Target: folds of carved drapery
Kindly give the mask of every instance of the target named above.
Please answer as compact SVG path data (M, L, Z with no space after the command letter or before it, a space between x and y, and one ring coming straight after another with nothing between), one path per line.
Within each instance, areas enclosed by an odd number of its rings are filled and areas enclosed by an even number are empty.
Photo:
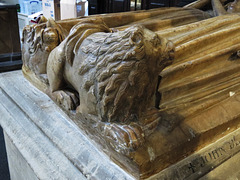
M156 32L160 35L164 35L173 41L176 45L175 54L175 59L173 64L164 69L161 73L161 82L158 89L161 94L160 110L163 114L163 118L173 118L173 121L179 122L178 126L172 131L163 143L167 146L170 141L172 144L170 149L174 149L185 140L189 139L189 146L195 143L195 150L199 149L221 137L227 129L231 131L238 127L240 117L239 110L240 105L239 101L240 77L239 69L240 65L239 49L240 49L240 15L225 15L184 26L178 27L171 30ZM167 157L167 162L172 158ZM162 155L165 153L159 153L159 157ZM195 142L190 141L195 138Z
M230 1L224 0L211 0L212 8L215 16L226 15L226 14L235 13L240 13L240 2L239 0L235 0L228 2Z
M219 16L228 14L233 13L239 13L240 11L240 1L238 0L230 0L232 1L224 0L198 0L186 5L185 8L194 8L201 9L205 7L210 5L211 3L212 9L214 16Z
M197 0L193 2L184 6L185 7L195 8L199 9L203 7L209 3L210 3L211 0Z
M101 17L108 27L112 28L117 27L119 27L127 25L131 25L141 23L141 21L151 21L145 24L150 24L154 22L154 23L159 26L160 25L164 27L165 27L167 23L168 25L172 25L173 27L198 21L204 19L211 17L206 13L203 12L203 11L191 8L182 8L173 7L169 8L163 8L147 10L144 10L119 13L108 14L98 15L93 15L88 17L73 19L64 20L58 21L58 23L69 31L72 27L75 24L80 22L84 19L88 18L92 18ZM168 20L166 19L172 20L161 24L156 24L156 21L164 20Z
M238 15L227 15L176 28L174 30L174 35L171 31L161 31L157 33L160 35L166 35L176 44L175 53L175 59L172 65L168 67L161 73L162 79L159 89L162 95L160 106L160 110L167 110L174 113L178 112L185 117L191 116L229 97L229 92L237 92L239 87L238 78L239 80L239 60L238 53L240 46L240 22L239 24L240 16Z
M161 99L159 103L159 108L162 115L162 120L166 120L169 133L164 134L164 131L155 131L153 135L149 137L144 146L131 155L134 160L141 165L142 173L142 177L148 176L155 171L156 172L170 165L173 161L177 161L189 153L201 148L220 137L224 135L224 131L228 130L229 132L237 128L240 119L239 110L240 105L238 96L240 87L239 81L240 73L239 74L240 60L239 54L240 46L240 16L236 14L232 14L213 18L194 23L173 28L167 28L155 32L160 36L165 37L174 42L175 48L175 56L173 64L164 69L160 74L161 80L158 91L161 93ZM150 161L146 155L148 151L147 147L153 147L155 154L155 159ZM152 169L148 169L151 165ZM181 146L185 144L184 148Z

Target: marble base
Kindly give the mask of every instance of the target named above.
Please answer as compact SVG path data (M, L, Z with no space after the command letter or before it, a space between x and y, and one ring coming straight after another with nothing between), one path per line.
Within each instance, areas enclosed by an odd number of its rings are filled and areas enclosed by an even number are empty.
M137 172L133 175L127 172L111 160L111 157L105 154L101 148L93 141L46 95L30 84L23 76L21 71L13 71L15 72L4 73L0 74L0 124L3 128L4 132L9 164L11 179L15 180L28 179L97 179L119 179L124 180L139 179ZM210 179L217 179L223 177L226 179L233 177L239 177L240 172L238 168L240 153L240 129L237 129L215 142L189 156L148 179L150 180L157 179Z

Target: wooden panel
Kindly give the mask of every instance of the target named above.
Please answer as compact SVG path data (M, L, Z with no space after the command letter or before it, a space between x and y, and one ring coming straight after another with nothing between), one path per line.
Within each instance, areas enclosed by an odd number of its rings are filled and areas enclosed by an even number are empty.
M149 0L149 9L157 8L164 7L169 7L170 5L170 1L166 0Z
M0 25L1 29L0 36L0 54L5 53L20 52L20 40L19 35L18 24L17 15L16 6L1 6L0 9Z
M9 30L10 29L9 24L8 11L4 10L0 10L0 24L1 28L0 39L0 54L5 53L13 52L12 51L11 40L9 37L11 37L11 34Z
M112 4L113 8L112 7L112 12L120 12L129 11L130 9L130 1L128 0L112 0Z
M98 4L97 0L89 0L89 15L98 14L100 13L99 10L98 6L99 8L99 2Z
M97 0L89 0L89 13L90 15L95 14L107 13L124 12L126 11L135 10L135 8L130 9L130 0L103 0L105 1ZM140 8L143 9L150 9L164 7L179 6L181 7L185 5L194 1L196 0L141 0L141 4Z
M16 6L10 5L12 6L0 6L0 25L1 29L0 34L0 72L17 69L21 68L22 63L21 60L21 55L20 42L19 31L17 15Z

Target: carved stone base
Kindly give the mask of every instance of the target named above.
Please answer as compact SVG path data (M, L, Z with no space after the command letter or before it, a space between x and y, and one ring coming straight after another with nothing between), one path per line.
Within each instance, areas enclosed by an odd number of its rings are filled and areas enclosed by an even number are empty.
M90 139L88 135L79 128L48 96L38 90L25 79L20 71L0 74L0 110L1 114L0 123L3 128L6 135L8 156L10 167L11 178L19 177L27 175L33 178L36 177L42 179L58 179L58 177L69 179L83 179L87 178L104 179L110 178L115 179L140 179L141 175L137 163L133 160L139 160L139 156L132 160L120 155L113 154L111 149L104 148ZM238 159L240 148L240 130L237 125L230 122L228 128L215 137L224 136L218 140L215 138L214 143L202 148L203 145L197 146L198 140L191 144L192 139L180 142L181 137L178 137L178 143L175 148L170 149L171 139L159 140L155 148L153 144L146 149L149 159L154 158L154 151L158 151L162 150L162 154L166 156L165 161L181 153L186 156L183 160L175 164L169 161L168 164L174 164L148 179L194 179L211 177L215 178L222 177L222 171L229 170L229 163ZM224 177L228 178L233 176L237 177L239 172L237 168L232 174L224 173ZM28 170L24 171L20 169L20 163L27 163ZM150 162L146 168L153 169L153 165L157 164L155 159L155 162ZM195 153L187 157L186 149L192 152L198 149ZM145 152L144 148L140 148L135 156ZM158 162L159 168L164 160L158 157ZM146 143L151 144L150 140Z
M0 115L1 113L0 123L6 135L7 143L7 151L10 168L11 179L20 179L22 177L30 179L105 179L133 179L133 176L128 174L113 162L103 152L98 150L98 146L88 138L86 134L75 124L71 120L50 98L31 85L22 75L21 71L0 74Z

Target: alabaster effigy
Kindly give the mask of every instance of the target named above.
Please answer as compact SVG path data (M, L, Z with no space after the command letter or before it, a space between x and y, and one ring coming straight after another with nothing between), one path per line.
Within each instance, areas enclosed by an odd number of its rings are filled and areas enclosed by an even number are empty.
M25 27L22 42L23 72L26 78L41 90L49 95L90 137L101 145L105 152L118 164L137 178L147 178L157 173L234 130L239 126L239 82L240 16L235 14L213 17L200 10L189 8L162 8L152 10L101 15L82 18L57 21L50 19L41 24Z

